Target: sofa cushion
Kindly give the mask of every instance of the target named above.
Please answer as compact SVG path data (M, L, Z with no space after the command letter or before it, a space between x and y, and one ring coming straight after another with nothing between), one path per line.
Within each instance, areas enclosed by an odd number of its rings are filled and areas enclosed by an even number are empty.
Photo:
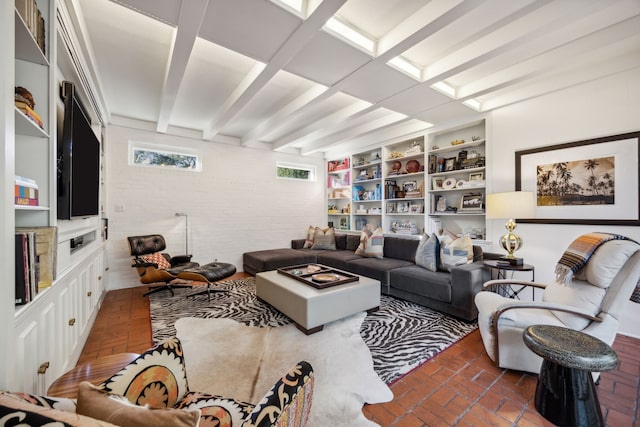
M431 235L425 234L422 236L415 254L415 264L433 272L437 271L440 264L440 246L439 241L436 235L433 232Z
M379 227L374 230L368 225L363 228L360 237L360 243L358 247L355 251L356 255L367 257L383 258L384 254L384 240L382 228Z
M319 250L336 250L335 232L333 227L323 229L316 227L314 235L314 242L310 249Z
M142 406L147 404L153 407L173 407L189 391L188 387L183 353L181 343L175 336L167 339L143 353L102 384L101 388L119 395L125 396L131 403Z
M289 266L316 262L316 252L309 249L299 250L288 248L275 249L249 252L243 254L243 263L244 271L253 274L260 272L267 271Z
M140 406L131 403L125 397L102 390L88 382L84 381L79 386L76 413L115 424L130 427L162 426L171 427L197 427L200 422L201 413L200 409L185 410L161 407L159 408L148 405Z
M348 269L348 263L353 260L363 258L351 251L345 250L338 250L334 251L317 251L317 263L320 264L339 269L344 270Z
M472 240L467 235L456 239L450 239L447 235L441 242L441 269L447 271L451 271L452 268L456 266L472 263L474 258L474 252Z
M165 258L163 254L156 252L156 253L145 255L140 256L141 259L148 263L154 263L158 265L158 269L167 269L171 267L170 262Z
M346 235L346 245L344 249L350 251L355 252L358 247L360 243L360 235L354 234L349 234L351 235Z
M401 290L430 298L436 300L448 303L451 302L451 273L439 271L434 272L416 265L406 267L395 269L390 272L390 282L392 287Z
M346 234L335 234L336 249L339 250L346 250L347 236Z
M361 257L361 258L348 261L346 270L350 272L372 278L380 281L383 286L389 283L389 272L396 268L405 267L415 265L413 262L392 258L381 258L383 259Z
M419 239L411 237L400 237L386 236L384 244L384 258L394 258L410 262L411 264L415 264L415 256L418 245L420 241Z

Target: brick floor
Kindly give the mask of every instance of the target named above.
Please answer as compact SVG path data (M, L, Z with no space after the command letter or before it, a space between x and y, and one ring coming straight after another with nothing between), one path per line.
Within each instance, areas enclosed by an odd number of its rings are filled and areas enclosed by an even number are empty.
M395 400L385 404L365 405L363 411L366 417L384 427L458 426L552 426L535 411L533 400L537 376L497 368L485 353L479 332L475 331L390 386ZM123 352L142 352L152 345L148 299L141 295L148 289L142 286L133 288L108 292L80 358L79 364L105 355ZM598 394L607 426L618 427L640 425L638 402L640 397L640 340L618 334L613 346L620 359L618 369L602 374L598 389ZM231 278L248 277L243 273L238 273Z

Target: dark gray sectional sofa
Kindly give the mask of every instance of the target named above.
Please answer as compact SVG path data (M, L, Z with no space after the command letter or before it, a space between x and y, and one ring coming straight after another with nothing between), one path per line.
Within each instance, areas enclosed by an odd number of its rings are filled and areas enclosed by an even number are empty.
M253 275L257 273L294 265L317 263L379 280L383 293L440 311L468 321L476 320L477 311L474 301L475 294L480 291L484 282L490 279L490 270L482 264L483 252L479 246L474 246L474 262L453 268L451 272L443 271L432 272L415 264L414 260L419 240L412 238L389 236L384 236L384 258L363 257L355 254L361 236L353 234L336 234L336 250L325 250L303 249L304 239L291 240L291 248L283 248L248 252L243 254L243 271Z

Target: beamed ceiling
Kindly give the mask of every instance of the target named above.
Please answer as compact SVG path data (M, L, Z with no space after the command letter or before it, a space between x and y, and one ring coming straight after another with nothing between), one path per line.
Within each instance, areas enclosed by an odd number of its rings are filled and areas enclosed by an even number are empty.
M488 111L630 69L640 70L640 0L298 0L300 7L276 0L67 0L81 29L80 36L86 46L99 91L100 106L106 122L245 146L329 157L336 152L342 154L430 128L436 129L476 118ZM328 28L328 21L340 23L366 36L373 47L367 51ZM412 65L408 72L397 65L399 61Z

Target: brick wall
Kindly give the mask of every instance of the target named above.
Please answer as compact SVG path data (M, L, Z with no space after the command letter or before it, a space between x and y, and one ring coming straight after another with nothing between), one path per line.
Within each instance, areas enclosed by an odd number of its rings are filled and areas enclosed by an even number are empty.
M130 266L131 259L126 239L130 235L159 233L166 237L169 254L183 254L185 250L185 217L175 217L176 212L186 212L189 216L189 250L194 260L203 264L217 259L235 264L238 271L242 271L242 252L279 247L288 247L292 238L303 238L306 229L310 224L319 225L324 222L324 161L320 158L312 158L274 152L267 149L246 148L233 145L178 137L115 126L110 126L107 130L105 157L106 169L106 185L105 210L109 219L109 236L107 248L109 270L108 279L109 290L140 285L134 270ZM128 144L129 140L169 147L183 147L199 151L203 162L202 172L195 172L155 167L129 166L128 161ZM319 175L316 182L300 182L275 178L276 161L316 165Z

